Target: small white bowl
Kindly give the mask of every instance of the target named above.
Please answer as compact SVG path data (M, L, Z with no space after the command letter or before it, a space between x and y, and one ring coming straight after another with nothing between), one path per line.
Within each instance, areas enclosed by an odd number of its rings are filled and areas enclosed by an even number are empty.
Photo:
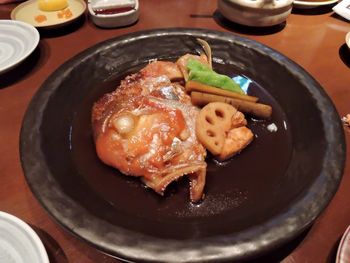
M244 25L248 26L261 27L271 26L283 23L290 14L291 13L293 0L272 0L268 1L264 0L218 0L218 9L224 17L233 22Z
M0 262L15 263L31 262L40 263L49 263L49 259L44 246L40 239L33 229L30 226L20 219L14 216L4 212L0 212Z
M129 25L134 23L138 20L139 14L139 1L135 0L135 5L133 9L129 11L117 13L115 14L98 14L94 11L93 7L97 0L89 0L88 3L88 10L93 23L100 27L108 28L121 27ZM109 0L112 6L113 4L113 0Z

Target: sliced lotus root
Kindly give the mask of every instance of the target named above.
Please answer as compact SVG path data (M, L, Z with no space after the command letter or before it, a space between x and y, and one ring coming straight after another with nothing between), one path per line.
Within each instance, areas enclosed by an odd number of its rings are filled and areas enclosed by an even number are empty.
M237 111L234 107L228 104L221 102L214 102L208 104L202 108L197 118L196 123L196 134L198 139L212 154L217 155L221 153L224 144L227 131L231 129L232 121L232 117Z

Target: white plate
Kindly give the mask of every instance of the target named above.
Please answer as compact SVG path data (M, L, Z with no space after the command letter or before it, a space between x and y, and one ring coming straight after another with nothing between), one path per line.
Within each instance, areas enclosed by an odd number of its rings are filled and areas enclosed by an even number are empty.
M23 263L27 262L44 263L49 263L49 259L43 244L40 239L31 227L23 221L18 218L14 216L4 212L0 212L0 262L13 263Z
M331 9L337 14L346 19L350 21L350 0L343 0L340 2Z
M69 18L59 17L59 13L63 11L41 11L38 6L38 0L30 0L25 2L24 2L12 10L11 15L11 20L17 20L25 22L30 24L38 28L54 28L62 26L70 23L79 18L85 12L86 8L86 4L84 0L68 0L68 7L72 14ZM39 15L46 16L46 20L42 22L38 22L35 18Z
M304 9L314 8L317 7L326 5L330 5L338 2L340 0L336 0L320 1L299 1L297 0L293 2L293 6L297 8Z
M21 62L31 54L35 49L39 42L40 38L39 33L36 28L26 23L18 21L4 20L0 20L0 74L12 68Z
M350 226L349 226L344 233L340 242L337 253L336 259L336 263L346 263L350 262Z

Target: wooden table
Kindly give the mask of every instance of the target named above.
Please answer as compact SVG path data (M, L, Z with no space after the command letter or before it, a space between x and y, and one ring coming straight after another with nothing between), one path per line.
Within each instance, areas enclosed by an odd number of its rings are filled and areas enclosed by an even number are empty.
M19 135L23 116L32 97L47 77L59 66L74 55L99 42L126 33L147 29L174 27L199 27L228 32L261 42L279 51L301 65L322 85L335 104L340 116L350 113L350 52L345 45L345 33L350 30L350 23L333 14L331 7L302 11L294 10L283 25L267 29L250 29L225 21L217 11L216 0L169 0L165 1L149 0L141 0L139 22L129 27L107 30L96 27L86 15L76 23L64 28L51 31L41 32L41 40L35 52L22 64L4 75L0 76L0 210L17 216L30 224L41 237L47 249L51 262L117 262L82 242L66 232L52 220L39 204L31 192L26 183L21 166L19 151ZM327 208L308 231L289 244L261 259L255 260L259 262L327 262L334 262L337 248L340 238L350 222L350 183L349 158L348 156L343 178L339 190ZM0 19L9 19L11 11L16 4L0 5ZM350 131L345 127L346 140L350 140Z

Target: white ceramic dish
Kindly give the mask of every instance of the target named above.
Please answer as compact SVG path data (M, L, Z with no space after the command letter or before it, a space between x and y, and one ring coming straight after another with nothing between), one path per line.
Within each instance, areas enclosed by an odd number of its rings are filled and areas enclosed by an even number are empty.
M346 43L349 49L350 49L350 31L346 34L345 39Z
M49 259L44 246L40 239L33 229L30 226L20 219L14 216L4 212L0 212L0 262L13 263L24 263L28 262L43 263L49 263Z
M336 5L331 9L337 14L350 21L350 0L342 0Z
M283 23L290 14L292 9L292 0L273 0L269 1L259 0L218 0L218 9L224 17L233 22L244 25L249 26L260 27L271 26Z
M17 65L30 55L35 49L39 43L40 37L39 33L36 28L26 23L18 21L6 20L0 20L0 74L5 72L9 70Z
M301 9L307 9L314 8L322 6L330 5L338 2L338 0L319 1L301 1L295 0L293 3L293 7Z
M350 226L349 226L343 235L338 248L336 259L336 263L346 263L350 262Z
M81 0L68 0L68 7L72 14L72 16L65 18L66 17L59 18L59 11L50 11L52 12L45 11L41 11L38 6L38 0L30 0L25 2L24 2L12 10L11 15L11 19L25 22L30 24L38 28L54 28L66 25L72 22L80 17L84 13L86 9L86 5L85 1ZM46 17L46 21L39 22L35 19L38 15L42 15Z
M88 3L88 9L90 16L90 17L94 24L95 24L100 27L109 28L126 26L134 23L138 20L139 14L139 1L135 0L135 4L132 10L115 14L97 14L92 7L98 5L97 1L102 2L98 0L89 0ZM108 2L113 6L113 2L117 2L119 1L112 0L108 1L102 1L106 4Z

